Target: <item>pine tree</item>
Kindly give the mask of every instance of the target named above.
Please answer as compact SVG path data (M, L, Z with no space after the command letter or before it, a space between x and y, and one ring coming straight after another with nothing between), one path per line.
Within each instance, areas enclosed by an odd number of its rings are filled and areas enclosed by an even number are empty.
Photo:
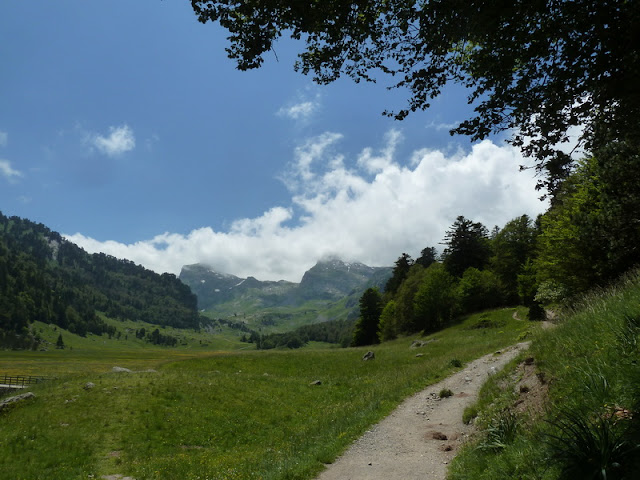
M356 324L352 342L352 346L359 346L375 344L379 343L378 334L378 326L383 307L382 297L376 288L369 288L363 294L360 300L360 316Z

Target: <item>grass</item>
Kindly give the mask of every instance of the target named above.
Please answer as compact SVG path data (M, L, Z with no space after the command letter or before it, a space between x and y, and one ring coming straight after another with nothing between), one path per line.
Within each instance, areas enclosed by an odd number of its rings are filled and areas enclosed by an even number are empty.
M547 415L534 420L525 414L518 415L514 422L523 426L499 449L484 449L469 445L456 457L449 471L449 480L497 480L517 478L525 480L590 479L635 479L640 470L640 352L638 340L640 333L640 279L637 274L630 276L613 288L587 296L575 309L567 313L557 328L537 333L528 354L534 357L539 370L550 386ZM480 401L465 414L467 419L477 412L476 424L485 432L479 439L480 445L490 442L493 426L490 419L501 412L511 412L516 400L515 363L488 381L480 392Z
M2 352L2 367L14 361L27 368L53 374L57 368L65 372L58 380L34 386L35 398L0 415L0 479L77 479L119 474L141 479L311 479L369 427L386 415L407 396L455 371L453 359L463 363L511 344L531 328L531 324L512 319L513 308L490 313L505 324L498 328L471 329L467 327L478 319L474 316L429 338L438 339L424 347L420 358L409 347L413 338L403 338L365 349L307 349L296 351L207 352L178 349L142 348L125 352L105 349L101 357L96 350L76 348L71 351L29 352ZM375 350L376 360L363 363L361 356L367 349ZM111 373L115 363L140 373ZM84 389L87 382L95 383L95 388ZM157 373L140 372L153 367Z
M310 300L301 305L291 306L265 307L258 303L251 302L241 298L215 306L202 313L207 317L215 319L220 318L243 322L250 328L263 334L282 333L290 331L302 326L327 320L346 319L352 309L347 306L348 297L337 301L323 300Z

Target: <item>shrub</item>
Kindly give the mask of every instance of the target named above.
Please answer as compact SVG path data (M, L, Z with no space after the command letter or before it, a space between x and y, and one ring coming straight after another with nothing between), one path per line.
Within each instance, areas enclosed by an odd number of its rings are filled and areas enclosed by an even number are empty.
M453 392L449 389L443 388L439 393L439 397L442 398L447 398L453 396Z
M463 423L468 425L469 424L478 416L478 411L476 406L469 406L471 407L466 407L463 412L462 419Z

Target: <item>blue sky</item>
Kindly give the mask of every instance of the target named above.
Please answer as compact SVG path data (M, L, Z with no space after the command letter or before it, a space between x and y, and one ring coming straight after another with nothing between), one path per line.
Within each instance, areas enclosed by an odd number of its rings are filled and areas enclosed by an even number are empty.
M531 172L519 173L519 166L527 161L498 138L474 144L464 137L450 137L448 128L471 114L463 91L452 86L428 109L399 122L380 115L386 109L403 109L407 92L342 79L329 86L315 86L310 78L293 71L297 44L282 40L259 71L239 72L225 54L225 32L216 25L198 23L188 2L175 0L41 1L0 3L0 212L41 222L92 252L101 251L137 262L157 271L179 273L181 265L204 261L218 270L242 276L299 281L303 272L324 256L334 255L372 265L390 265L404 251L416 257L424 246L437 246L458 214L492 227L525 213L534 216L544 210Z

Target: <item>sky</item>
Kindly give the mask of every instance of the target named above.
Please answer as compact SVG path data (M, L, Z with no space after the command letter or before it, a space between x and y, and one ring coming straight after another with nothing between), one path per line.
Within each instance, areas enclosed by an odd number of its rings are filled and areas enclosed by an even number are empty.
M183 265L203 262L218 271L263 280L297 280L319 260L330 256L374 266L390 266L405 251L416 259L423 248L434 246L439 250L446 231L460 214L491 229L525 213L533 218L547 208L536 188L533 170L521 172L519 166L532 163L498 136L474 144L466 137L448 135L448 130L473 113L460 86L447 87L427 111L414 113L402 122L381 115L383 111L405 108L408 91L386 89L384 84L356 84L347 77L324 87L292 69L300 44L282 39L258 71L240 72L226 55L226 32L215 24L200 25L186 0L44 1L0 2L0 212L43 223L91 253L100 251L133 261L155 271L179 274Z

